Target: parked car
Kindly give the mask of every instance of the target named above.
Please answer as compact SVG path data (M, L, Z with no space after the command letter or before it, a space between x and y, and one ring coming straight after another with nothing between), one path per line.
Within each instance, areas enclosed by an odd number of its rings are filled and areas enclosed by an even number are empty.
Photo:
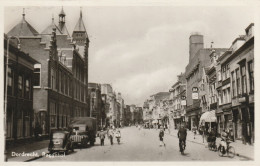
M74 145L71 139L70 138L71 133L67 131L58 130L53 132L52 133L50 137L50 141L49 145L48 150L51 154L55 152L65 152L63 153L68 154L69 150L74 151Z

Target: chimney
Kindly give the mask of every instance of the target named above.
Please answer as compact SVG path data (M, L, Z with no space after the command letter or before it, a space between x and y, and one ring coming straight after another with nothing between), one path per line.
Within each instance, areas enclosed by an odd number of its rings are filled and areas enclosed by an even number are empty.
M200 34L196 32L197 33L193 33L190 35L189 42L189 63L196 54L199 50L204 48L203 37L204 36Z

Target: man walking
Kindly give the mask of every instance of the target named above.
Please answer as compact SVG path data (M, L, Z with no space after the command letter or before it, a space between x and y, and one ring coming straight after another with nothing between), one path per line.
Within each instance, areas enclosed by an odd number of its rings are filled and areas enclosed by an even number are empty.
M109 130L108 128L107 136L108 134L108 137L110 140L111 145L113 145L113 140L114 134L112 126Z
M167 145L163 142L164 132L162 125L159 133L160 145L158 146L162 146L162 145L166 146Z
M179 144L180 152L184 153L183 152L183 150L184 150L186 146L186 142L187 132L186 127L185 129L183 124L182 124L177 134L179 139ZM182 149L182 142L184 142L184 149Z
M101 146L104 146L105 133L101 128L101 131L99 135L101 144Z

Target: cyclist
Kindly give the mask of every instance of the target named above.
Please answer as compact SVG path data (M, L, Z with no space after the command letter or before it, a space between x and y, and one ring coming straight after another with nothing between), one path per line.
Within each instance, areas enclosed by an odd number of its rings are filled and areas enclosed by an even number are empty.
M182 152L183 151L181 145L182 147L181 143L184 142L184 149L186 147L186 143L187 131L183 124L182 124L179 130L178 131L178 135L177 133L179 140L179 144L180 152Z
M227 148L227 142L226 144L228 137L228 135L225 129L224 129L221 134L221 143L220 143L222 147L223 145L225 151Z

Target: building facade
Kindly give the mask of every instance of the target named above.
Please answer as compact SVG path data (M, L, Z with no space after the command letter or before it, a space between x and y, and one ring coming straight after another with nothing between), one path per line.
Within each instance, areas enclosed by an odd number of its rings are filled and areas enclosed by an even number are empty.
M179 129L180 125L185 123L185 111L186 103L182 103L184 99L185 101L186 99L186 82L185 75L181 73L181 74L177 76L177 81L172 87L169 91L170 91L170 95L169 102L170 111L172 114L173 115L168 117L170 117L169 122L173 122L174 123L169 125L175 129ZM170 113L169 115L171 115Z
M203 40L203 36L199 34L192 34L190 37L190 59L189 63L186 67L185 72L187 87L186 91L187 95L187 104L186 115L188 119L188 128L190 129L193 127L198 127L199 125L200 116L203 114L202 109L200 106L201 100L199 97L193 98L192 94L195 88L196 90L199 95L199 84L201 80L204 68L210 65L210 55L214 49L215 53L224 52L228 49L222 48L204 48Z
M33 125L40 124L44 134L48 134L53 129L62 128L66 128L69 122L71 117L86 116L89 114L88 103L88 54L89 40L85 37L80 38L85 41L83 45L73 41L67 30L65 22L65 13L62 9L59 15L59 24L55 25L53 17L50 25L45 28L43 32L39 34L26 20L24 14L21 22L19 23L6 34L9 36L18 36L21 42L21 50L28 53L32 58L36 59L39 63L34 65L33 95L34 95L33 105L35 116ZM76 25L75 29L78 29Z
M4 81L4 87L5 85L4 92L8 95L3 97L7 100L6 105L5 115L6 121L6 140L9 141L30 138L33 136L33 126L32 126L34 118L33 103L33 78L34 65L40 62L38 62L27 54L23 52L18 49L18 45L15 40L9 39L7 35L4 35ZM8 57L8 63L6 62Z
M229 70L228 70L230 77L230 88L231 96L230 94L231 107L232 113L229 120L230 120L233 128L234 134L234 139L242 139L243 143L247 143L251 144L254 143L255 138L254 129L255 131L254 123L255 125L254 116L255 118L254 109L254 25L252 22L245 30L245 35L238 37L232 44L231 48L232 52L230 56L222 64L229 64Z

